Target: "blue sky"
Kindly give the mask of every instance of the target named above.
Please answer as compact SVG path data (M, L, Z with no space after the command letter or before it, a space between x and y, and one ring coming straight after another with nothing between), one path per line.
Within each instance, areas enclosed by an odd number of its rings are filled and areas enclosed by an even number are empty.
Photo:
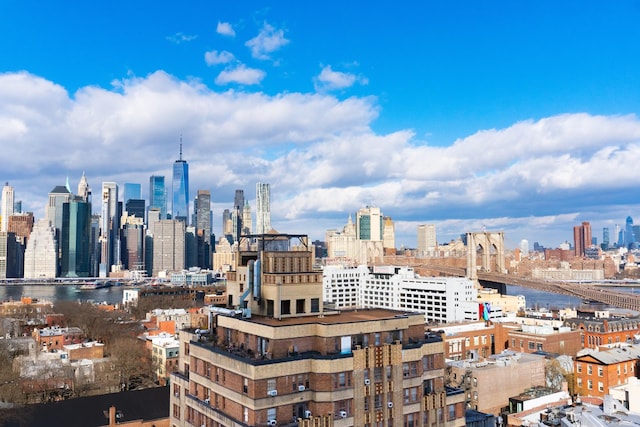
M42 215L48 191L68 178L74 187L84 170L96 195L102 181L141 182L145 197L150 174L170 174L182 134L184 157L191 166L191 194L202 188L212 190L215 230L218 234L222 210L232 206L234 189L242 187L252 204L258 180L272 183L272 222L280 232L305 233L322 240L326 229L343 227L349 214L366 205L378 206L396 222L397 245L416 246L416 225L435 222L440 242L483 228L504 230L510 247L525 239L552 247L572 238L572 226L589 220L600 239L602 226L612 228L638 213L636 168L640 157L640 65L640 6L635 2L412 2L392 6L387 2L321 2L220 2L116 1L93 4L65 0L57 3L7 0L0 4L0 179L11 183L26 209Z

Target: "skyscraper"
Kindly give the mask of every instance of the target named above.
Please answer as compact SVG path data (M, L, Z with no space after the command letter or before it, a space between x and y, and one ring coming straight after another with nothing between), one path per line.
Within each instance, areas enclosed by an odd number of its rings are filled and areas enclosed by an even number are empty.
M585 250L592 246L592 234L591 227L589 222L582 222L582 224L578 226L574 226L574 238L575 256L580 257L585 257Z
M154 222L153 237L153 268L152 273L154 277L161 271L182 271L185 267L185 234L186 230L184 221L180 221L171 219L173 220L162 220Z
M167 204L166 200L165 177L161 176L152 175L150 178L149 199L149 210L154 209L158 209L160 212L160 219L167 219Z
M241 189L236 189L234 199L234 208L231 216L233 227L232 232L234 241L239 241L242 233L243 228L242 221L243 217L244 201L244 191Z
M114 182L103 182L102 187L102 198L101 221L100 237L101 245L100 277L107 277L113 264L118 265L119 245L119 228L120 219L118 211L118 185Z
M251 208L249 203L247 199L243 208L242 221L242 234L245 235L252 234L252 217Z
M270 199L270 185L267 183L256 183L256 221L255 234L263 234L267 233L271 230Z
M141 199L141 185L137 183L125 183L124 186L123 202L126 204L128 200L136 199L137 200Z
M0 231L5 232L8 230L9 217L14 214L14 190L12 186L7 182L3 188L2 193L1 220L2 222Z
M629 248L633 248L634 246L636 241L633 229L633 220L631 216L626 217L625 234L625 247Z
M189 193L188 189L189 185L188 170L188 165L186 161L182 159L182 143L180 143L180 150L179 159L174 162L172 188L173 192L172 205L172 219L184 221L186 226L189 216Z
M195 220L197 244L197 265L202 268L211 268L211 236L212 232L211 195L209 190L198 190L194 205L195 215Z
M382 241L383 224L382 219L382 215L379 208L376 208L367 206L367 207L359 209L356 215L356 236L357 240L365 240Z
M418 237L417 246L418 255L423 256L432 253L436 250L437 243L436 232L436 228L435 224L423 224L418 226L417 233Z
M88 277L90 274L90 260L91 248L90 241L91 219L91 204L78 196L63 204L63 223L61 239L61 251L62 255L61 264L61 277Z

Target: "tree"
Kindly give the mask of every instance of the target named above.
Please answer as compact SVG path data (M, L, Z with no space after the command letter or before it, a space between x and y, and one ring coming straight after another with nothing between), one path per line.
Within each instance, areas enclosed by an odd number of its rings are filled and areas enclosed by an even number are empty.
M153 385L153 365L150 352L144 347L144 342L134 337L128 336L121 336L113 341L110 345L108 350L115 370L119 375L122 390L131 390L142 387Z
M556 391L562 390L563 383L566 382L569 388L569 392L571 392L573 387L573 373L566 370L557 358L549 358L545 364L545 368L546 386Z

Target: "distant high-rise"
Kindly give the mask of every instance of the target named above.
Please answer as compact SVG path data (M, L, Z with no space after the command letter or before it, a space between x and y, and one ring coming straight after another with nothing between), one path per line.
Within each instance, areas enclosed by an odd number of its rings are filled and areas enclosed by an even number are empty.
M138 200L142 198L141 195L141 184L135 183L125 183L124 186L123 201L125 205L130 200L134 199Z
M154 222L153 237L153 267L152 274L155 278L160 271L182 271L185 267L185 237L186 229L184 221L173 220L162 220Z
M578 257L584 257L586 252L585 252L587 248L591 247L592 238L592 234L591 227L589 222L582 222L582 224L578 226L574 226L574 241L575 255Z
M103 182L102 188L101 225L100 233L101 249L100 277L107 277L111 269L112 265L119 265L119 232L120 218L118 210L118 185L114 182Z
M245 235L252 234L252 217L251 208L247 199L243 208L242 221L242 234Z
M263 234L268 233L271 229L270 199L270 185L267 183L256 183L256 221L255 234Z
M356 215L356 236L357 240L361 240L382 241L383 224L382 219L382 215L379 208L371 207L367 206L367 207L359 209Z
M1 221L1 229L0 231L5 232L8 230L9 217L14 214L14 190L12 186L7 182L3 188L2 192Z
M167 219L167 204L166 199L165 176L159 176L153 175L150 177L149 198L149 210L154 209L158 209L160 213L160 219Z
M529 253L529 244L528 240L524 239L520 241L520 248L521 256L524 257L528 257Z
M626 217L625 232L625 237L624 239L625 247L629 248L633 248L635 245L636 240L634 235L633 226L633 220L631 216Z
M91 191L87 180L84 171L78 185L78 189L77 196L81 198L84 202L85 201L91 202Z
M244 204L244 191L241 189L236 189L234 199L234 208L231 214L233 241L239 241L241 235L243 231L243 224L242 224Z
M419 256L423 256L434 253L437 247L436 228L435 224L424 224L418 225L417 234L418 238L417 243L417 250Z
M610 243L609 227L604 227L603 230L603 237L602 244L604 249L608 248Z
M202 268L211 268L211 238L212 230L211 195L209 190L198 190L194 205L197 246L197 265Z
M145 216L145 199L128 199L125 203L125 210L129 216L134 216L143 220Z
M182 143L180 143L180 150L179 159L174 162L173 171L172 192L172 219L180 220L187 223L189 216L189 188L188 166L187 162L182 159Z
M91 204L78 196L63 204L63 225L61 239L61 277L86 277L90 276L90 261L91 247L90 243L91 219Z
M59 238L62 228L62 216L63 204L68 202L72 195L66 186L56 186L49 194L49 200L46 209L46 216L52 225L56 228L57 238Z
M57 243L55 235L55 229L46 217L37 221L35 225L28 241L24 257L24 278L31 279L42 279L55 278L57 273Z
M395 225L391 217L385 216L383 219L383 233L382 237L383 239L383 249L395 249Z

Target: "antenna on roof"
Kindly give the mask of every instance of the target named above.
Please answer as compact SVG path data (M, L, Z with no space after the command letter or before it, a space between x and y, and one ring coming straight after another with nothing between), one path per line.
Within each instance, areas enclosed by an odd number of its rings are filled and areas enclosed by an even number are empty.
M180 133L180 146L179 144L180 148L179 155L179 160L182 160L182 136Z

